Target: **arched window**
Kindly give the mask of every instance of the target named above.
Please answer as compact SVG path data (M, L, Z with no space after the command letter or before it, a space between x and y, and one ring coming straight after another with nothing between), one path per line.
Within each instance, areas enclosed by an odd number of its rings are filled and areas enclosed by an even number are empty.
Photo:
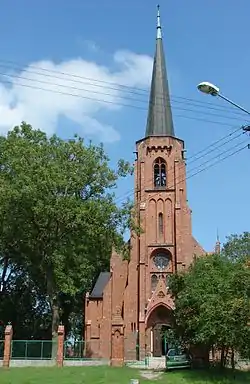
M163 225L163 213L159 213L158 218L158 226L159 234L162 235L163 233L164 228Z
M154 186L157 187L165 187L166 185L166 164L163 158L158 158L155 160L154 167Z
M157 275L153 274L151 277L151 290L154 291L155 291L156 287L157 287L158 279Z

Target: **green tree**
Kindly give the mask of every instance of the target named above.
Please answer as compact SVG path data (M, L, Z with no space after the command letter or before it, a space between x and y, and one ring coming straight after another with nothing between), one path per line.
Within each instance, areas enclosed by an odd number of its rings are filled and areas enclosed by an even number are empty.
M80 292L85 293L91 286L92 280L101 269L108 267L112 246L122 251L126 249L123 239L124 232L131 223L131 205L127 203L119 207L115 204L114 192L118 178L131 172L131 168L125 161L120 161L117 170L112 170L109 166L109 160L102 146L85 145L83 139L77 136L73 140L64 141L55 135L49 138L41 131L32 129L30 125L23 123L20 127L16 127L5 137L0 137L0 213L1 217L0 234L0 253L27 272L30 278L48 298L52 317L52 337L56 337L58 327L62 313L61 298L62 294L73 296Z
M234 350L246 354L250 343L250 330L248 324L250 313L250 269L240 262L234 262L222 255L215 254L203 257L196 260L186 273L177 274L171 279L170 288L175 300L176 310L175 308L176 333L180 336L184 343L198 345L206 346L208 350L214 347L220 348L222 351L221 363L223 367L225 363L225 352L229 350L232 351L232 365L234 365Z
M244 260L246 260L250 258L250 232L243 232L245 233L239 235L235 234L232 235L228 237L226 242L223 247L222 252L222 254L233 262L240 261L244 262Z
M51 337L51 315L45 294L39 291L39 287L30 280L28 273L19 268L9 265L8 275L5 284L4 290L2 289L0 293L0 319L3 325L3 332L6 325L10 322L13 326L13 335L14 339L23 340L32 338L35 339L47 339Z

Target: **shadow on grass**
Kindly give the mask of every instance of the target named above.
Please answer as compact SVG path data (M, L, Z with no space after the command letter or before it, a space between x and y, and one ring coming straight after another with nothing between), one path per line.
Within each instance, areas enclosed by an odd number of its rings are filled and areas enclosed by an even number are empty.
M183 371L183 376L187 383L200 383L205 382L203 383L232 384L230 383L239 384L243 384L250 383L250 372L245 372L236 370L235 372L230 369L225 369L221 370L217 368L209 368L205 370L202 369L198 369Z

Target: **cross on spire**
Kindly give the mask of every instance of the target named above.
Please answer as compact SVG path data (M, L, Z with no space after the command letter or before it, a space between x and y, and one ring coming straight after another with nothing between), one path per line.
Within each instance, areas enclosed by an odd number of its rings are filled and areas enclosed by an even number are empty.
M158 5L157 8L157 39L161 39L162 37L161 23L160 16L160 5Z

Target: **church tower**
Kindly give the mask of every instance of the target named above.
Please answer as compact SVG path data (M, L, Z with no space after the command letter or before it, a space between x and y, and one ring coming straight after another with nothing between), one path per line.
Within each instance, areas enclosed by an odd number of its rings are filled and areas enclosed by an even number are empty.
M135 168L135 200L140 224L142 229L142 233L137 240L136 252L132 250L131 256L137 260L138 278L138 324L140 349L150 344L150 353L158 357L164 353L161 336L162 326L167 327L171 325L171 312L173 304L168 292L168 280L170 275L185 268L192 262L194 254L203 252L191 235L191 212L187 204L186 187L186 169L184 155L184 141L176 137L173 123L167 74L164 54L159 6L158 8L156 48L155 52L147 123L145 137L136 143L137 158Z
M169 276L188 267L195 257L206 253L192 236L191 225L191 212L187 204L186 183L186 168L184 156L184 141L176 137L173 123L168 82L164 52L159 8L158 6L156 44L151 85L148 114L145 137L136 142L135 181L135 204L138 221L141 227L141 231L139 235L132 234L130 242L131 246L130 262L123 261L121 257L115 253L111 256L111 267L110 272L101 274L94 289L87 299L85 309L86 340L90 342L90 348L97 350L99 354L113 359L115 354L121 357L123 353L126 359L143 359L146 355L161 356L166 353L168 346L162 335L162 330L171 327L174 304L168 291ZM93 327L98 335L91 342L91 331Z

